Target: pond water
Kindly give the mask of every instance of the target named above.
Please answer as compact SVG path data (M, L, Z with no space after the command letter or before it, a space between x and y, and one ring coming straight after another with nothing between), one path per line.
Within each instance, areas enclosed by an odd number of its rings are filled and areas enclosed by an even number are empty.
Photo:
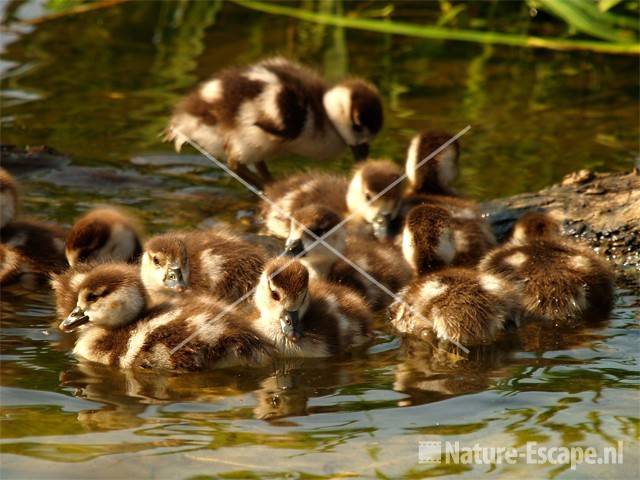
M382 329L366 356L343 361L284 363L254 370L234 369L199 374L167 375L117 371L77 362L69 353L74 338L57 331L50 293L7 289L2 292L0 431L1 478L144 478L349 477L412 478L443 475L562 478L631 478L638 475L640 429L638 283L620 281L611 318L592 328L567 333L529 329L499 348L459 356L422 345L402 344ZM349 73L365 76L380 86L386 105L386 127L373 145L373 154L401 160L408 139L416 129L434 127L456 132L469 125L473 128L462 140L460 189L480 200L542 188L578 168L629 170L638 152L637 58L530 50L462 43L429 41L328 27L255 12L229 2L136 2L32 25L16 23L46 13L41 3L2 2L5 29L2 35L2 142L20 145L49 145L71 156L68 162L13 169L23 186L23 212L69 225L75 216L98 203L126 204L142 218L148 233L218 222L230 223L240 231L256 233L255 198L192 151L178 156L158 140L172 106L182 93L220 67L281 52L318 66L332 79ZM579 466L575 472L566 465L459 465L418 463L420 441L444 441L521 448L533 440L543 446L615 447L620 439L624 444L624 465ZM308 167L347 172L352 161L346 156L327 165L291 157L273 164L279 176ZM520 7L509 6L488 25L519 31L528 28ZM439 6L435 2L418 11L413 3L398 5L399 18L409 21L434 20Z

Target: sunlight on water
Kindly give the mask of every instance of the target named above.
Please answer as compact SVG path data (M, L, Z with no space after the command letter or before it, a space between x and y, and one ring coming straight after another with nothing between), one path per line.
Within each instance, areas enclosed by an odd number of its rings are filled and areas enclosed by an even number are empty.
M2 478L226 477L341 476L417 477L462 474L531 477L533 470L525 464L485 466L418 464L418 442L437 440L519 447L530 441L551 445L607 447L624 440L624 466L580 466L576 475L565 466L540 465L534 476L631 477L638 471L639 407L639 286L620 281L612 319L582 331L560 332L530 327L498 347L463 356L411 342L401 343L383 331L366 356L343 361L281 362L261 368L178 375L119 371L78 362L69 354L74 337L57 331L51 294L14 289L2 291L0 425ZM387 106L386 128L372 146L374 154L401 160L407 140L417 128L435 127L456 132L470 123L473 131L462 140L462 190L481 200L545 187L576 168L629 169L635 154L638 117L636 59L580 53L556 53L464 44L440 43L325 27L257 14L230 3L133 3L48 23L29 29L12 29L12 40L3 41L2 142L23 145L47 144L71 156L48 165L10 165L22 184L26 212L66 224L96 203L120 203L137 210L149 233L226 221L242 232L256 233L255 198L191 151L178 156L158 140L172 105L182 93L216 69L232 62L246 62L278 52L321 66L331 78L354 72L379 84ZM352 163L346 156L328 166L291 157L273 166L279 176L311 166L346 172Z

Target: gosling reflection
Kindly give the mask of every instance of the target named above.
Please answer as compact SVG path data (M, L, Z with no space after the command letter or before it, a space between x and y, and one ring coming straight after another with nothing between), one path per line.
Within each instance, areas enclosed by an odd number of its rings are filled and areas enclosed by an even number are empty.
M435 335L424 338L404 337L399 354L401 361L397 364L395 373L394 390L405 393L409 396L399 401L398 406L411 406L438 401L448 397L484 391L496 377L500 375L499 369L509 362L512 349L510 339L504 339L500 344L475 348L467 353L460 350L454 345L438 340Z
M179 402L218 403L235 396L249 393L259 389L262 381L271 373L271 369L222 369L205 373L181 374L157 372L151 372L141 369L117 370L98 364L86 362L81 362L72 368L60 374L60 386L75 388L74 395L81 398L103 404L101 408L81 411L78 415L78 421L90 430L96 431L138 427L149 422L142 415L150 405L163 405Z
M254 409L254 414L256 418L267 421L276 425L295 425L295 422L285 420L290 417L303 416L330 410L336 411L340 409L339 405L308 407L309 398L331 395L340 388L358 381L357 370L353 365L339 364L328 360L320 361L313 361L302 359L286 359L278 362L272 375L262 381L259 389L255 392L256 402Z

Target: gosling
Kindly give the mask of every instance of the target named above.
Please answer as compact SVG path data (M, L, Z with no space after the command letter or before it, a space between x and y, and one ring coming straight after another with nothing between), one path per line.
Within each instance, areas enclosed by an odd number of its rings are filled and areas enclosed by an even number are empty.
M480 264L480 269L510 283L516 284L521 292L524 311L531 317L550 322L558 326L566 325L571 326L586 318L605 319L612 307L614 284L614 274L608 263L590 250L562 237L560 224L549 215L544 213L533 212L526 214L516 222L511 239L508 243L487 255Z
M96 261L113 261L136 262L142 253L142 245L140 239L140 228L132 217L124 212L112 207L93 209L78 219L73 225L66 238L65 253L69 265L74 266L80 263Z
M65 332L81 329L73 350L74 355L87 360L123 369L135 368L160 369L178 371L195 371L218 367L261 363L271 356L271 350L267 343L242 320L226 310L226 305L209 297L192 296L181 301L149 308L146 292L136 267L122 263L97 264L79 283L76 306L58 327ZM181 347L182 342L193 335L191 339ZM64 293L56 289L57 296Z
M153 303L162 302L189 289L193 292L212 295L221 300L233 302L243 297L255 287L263 269L266 255L262 248L251 244L225 229L162 234L152 238L146 243L141 262L141 277Z
M270 260L261 276L255 295L256 314L252 323L253 327L274 346L280 356L317 358L343 354L368 342L371 337L370 323L371 313L364 301L352 290L316 280L310 280L308 270L300 262L282 257Z
M366 227L366 231L381 240L386 240L392 236L395 221L400 210L403 192L402 171L399 166L388 160L369 160L356 166L350 180L336 175L311 173L299 174L272 184L265 191L267 197L273 202L262 202L263 217L268 231L279 238L287 238L291 225L291 217L304 206L312 204L320 204L342 215L351 214L355 224L360 223Z
M399 250L395 246L382 243L355 235L350 235L348 231L342 228L334 228L343 221L340 215L321 205L309 205L299 210L295 215L296 222L292 224L285 248L284 255L297 257L309 270L314 278L324 279L332 283L352 288L365 298L373 310L385 308L394 299L390 293L395 293L411 280L411 269L403 259ZM332 248L327 247L307 232L311 231L318 238L335 229L336 230L323 240ZM350 264L336 255L336 250L366 273L368 278ZM369 277L374 278L384 289L372 282Z
M349 146L358 161L368 157L369 143L383 127L383 112L381 98L376 88L363 80L355 78L344 80L331 88L315 71L283 58L277 57L244 67L223 70L191 92L175 109L165 136L166 140L172 141L178 151L188 139L192 139L213 156L226 159L228 166L246 180L259 187L273 180L265 162L272 157L285 154L295 154L320 159L333 159ZM258 174L254 173L249 167L254 165Z

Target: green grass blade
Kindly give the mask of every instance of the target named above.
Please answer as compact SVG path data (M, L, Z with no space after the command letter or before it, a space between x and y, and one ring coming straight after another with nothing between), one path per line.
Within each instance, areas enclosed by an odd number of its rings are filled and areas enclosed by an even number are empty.
M457 29L452 29L392 21L387 21L330 15L286 6L275 2L269 3L251 0L233 0L234 2L247 8L271 14L287 16L305 21L329 25L376 32L442 40L452 40L490 44L498 44L522 47L551 49L556 50L589 50L597 52L615 54L629 54L636 55L640 54L640 43L619 43L599 41L535 37L504 33Z

